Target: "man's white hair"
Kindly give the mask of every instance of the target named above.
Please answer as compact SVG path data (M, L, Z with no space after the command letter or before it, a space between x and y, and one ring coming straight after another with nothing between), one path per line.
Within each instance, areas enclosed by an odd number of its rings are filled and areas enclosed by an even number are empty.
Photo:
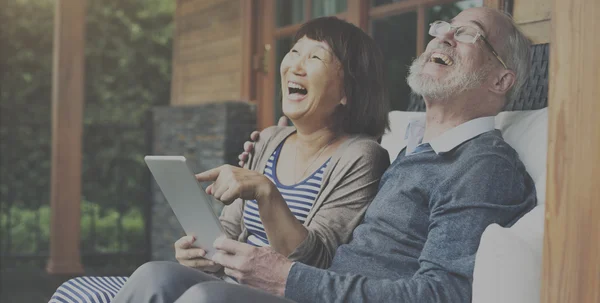
M506 39L500 51L500 55L504 60L509 69L514 70L516 77L513 87L508 92L506 98L507 99L506 103L509 103L519 96L529 76L529 71L531 63L530 52L531 41L520 30L510 14L503 12L503 17L507 23L504 29Z

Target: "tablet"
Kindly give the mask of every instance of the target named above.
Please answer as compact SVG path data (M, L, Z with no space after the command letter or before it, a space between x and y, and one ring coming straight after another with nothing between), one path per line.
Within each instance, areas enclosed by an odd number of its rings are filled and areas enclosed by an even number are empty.
M200 185L196 179L194 174L188 165L184 156L146 156L144 159L161 190L187 235L192 235L196 237L193 246L203 248L207 253L206 258L211 259L215 251L213 243L217 237L224 233L220 223L212 208L212 199Z

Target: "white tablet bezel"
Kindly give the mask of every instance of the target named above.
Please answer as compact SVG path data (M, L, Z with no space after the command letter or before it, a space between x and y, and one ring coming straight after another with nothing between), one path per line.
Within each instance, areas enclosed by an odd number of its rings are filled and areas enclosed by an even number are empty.
M193 235L196 239L192 246L203 248L207 253L205 257L210 260L215 252L213 245L214 240L224 233L223 229L217 216L214 212L212 206L212 197L207 194L196 179L194 174L188 164L185 157L181 156L146 156L144 159L162 192L187 235Z

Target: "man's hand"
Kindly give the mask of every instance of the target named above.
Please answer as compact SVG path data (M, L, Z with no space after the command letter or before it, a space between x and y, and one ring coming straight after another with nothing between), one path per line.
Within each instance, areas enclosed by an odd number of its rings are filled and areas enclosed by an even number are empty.
M248 159L248 155L253 151L254 147L254 142L258 140L260 136L260 132L258 131L253 131L250 136L250 141L246 141L243 146L244 151L238 156L239 161L238 163L240 167L243 167L246 162ZM282 116L278 121L277 126L288 126L288 120L286 116Z
M208 195L212 195L217 199L227 205L232 203L235 199L239 198L247 200L266 198L276 189L273 183L265 176L258 172L229 165L224 165L196 175L196 179L200 182L215 181L205 189Z
M284 296L287 277L292 266L292 262L282 255L267 247L257 247L244 243L221 237L216 240L213 245L218 250L213 257L213 261L225 267L225 274L230 276L236 278L238 282L260 289L279 296Z
M192 247L192 245L195 240L194 236L185 236L176 241L174 245L175 249L175 255L178 262L182 265L197 269L208 272L214 272L218 271L222 267L218 264L215 264L215 262L204 258L207 252L200 248Z

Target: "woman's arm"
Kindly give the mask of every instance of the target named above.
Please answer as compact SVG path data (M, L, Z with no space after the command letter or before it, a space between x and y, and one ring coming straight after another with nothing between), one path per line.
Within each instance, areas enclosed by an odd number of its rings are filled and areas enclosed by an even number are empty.
M238 240L238 239L242 232L243 213L244 203L243 199L236 199L232 204L225 205L219 218L227 237L231 239ZM255 142L246 142L244 145L244 161L239 164L246 169L251 169L258 164L256 159L254 149L258 152L265 148L265 145L277 130L277 127L268 127L260 133L261 138L258 137L258 132L256 131L251 134L251 139ZM248 146L252 149L247 150Z
M307 230L293 215L275 185L265 176L259 172L227 165L226 165L195 175L199 182L215 181L207 187L206 192L226 204L221 221L229 237L241 234L241 227L243 207L243 200L256 200L259 205L259 212L271 245L276 251L286 255L290 253L306 238Z
M307 228L301 223L296 218L292 213L283 197L274 184L271 183L269 190L262 196L257 198L260 217L269 241L270 246L279 253L287 256L293 252L306 238L308 234Z

